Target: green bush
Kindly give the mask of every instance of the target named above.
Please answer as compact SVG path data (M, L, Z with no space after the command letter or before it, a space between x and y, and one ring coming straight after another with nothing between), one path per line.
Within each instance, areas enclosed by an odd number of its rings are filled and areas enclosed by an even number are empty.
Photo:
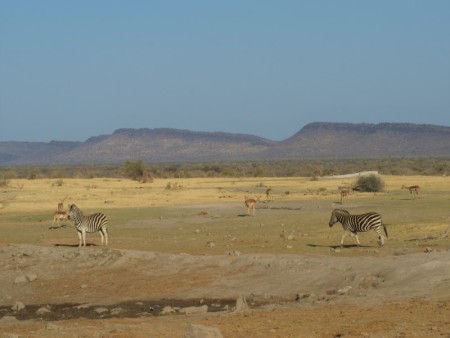
M370 175L368 176L363 176L359 177L355 185L355 189L359 191L366 192L379 192L383 190L384 188L384 182L379 176L375 175Z

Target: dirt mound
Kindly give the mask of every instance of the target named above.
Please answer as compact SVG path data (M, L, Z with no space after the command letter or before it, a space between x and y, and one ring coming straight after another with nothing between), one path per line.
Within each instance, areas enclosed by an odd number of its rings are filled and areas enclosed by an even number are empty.
M383 298L422 297L437 297L450 296L450 251L422 253L383 257L344 257L332 252L329 256L319 255L285 255L228 253L221 256L195 256L184 254L180 255L128 250L103 249L99 248L45 247L29 245L9 245L1 248L0 259L5 263L0 276L2 305L8 305L20 300L26 304L89 303L106 305L132 300L155 300L165 298L185 300L207 298L235 299L241 295L265 300L276 299L295 300L298 294L314 295L315 300L327 295L342 294L347 298L366 297L366 301L376 302ZM29 276L35 276L31 281Z

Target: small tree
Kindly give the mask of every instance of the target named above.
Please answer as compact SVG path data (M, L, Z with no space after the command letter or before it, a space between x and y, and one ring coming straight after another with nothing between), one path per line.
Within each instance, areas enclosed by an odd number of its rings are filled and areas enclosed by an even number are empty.
M384 183L382 179L379 176L375 175L371 175L367 176L363 176L359 177L356 183L355 188L356 190L364 192L379 192L383 190L384 188Z

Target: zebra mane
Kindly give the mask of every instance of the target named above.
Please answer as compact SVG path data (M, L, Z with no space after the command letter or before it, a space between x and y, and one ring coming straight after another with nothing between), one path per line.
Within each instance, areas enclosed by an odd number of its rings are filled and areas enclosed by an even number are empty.
M79 216L84 217L84 215L82 211L74 204L70 204L72 205L69 205L69 212L72 212L78 215Z
M335 209L334 208L333 213L348 214L346 215L350 214L347 210L341 209Z

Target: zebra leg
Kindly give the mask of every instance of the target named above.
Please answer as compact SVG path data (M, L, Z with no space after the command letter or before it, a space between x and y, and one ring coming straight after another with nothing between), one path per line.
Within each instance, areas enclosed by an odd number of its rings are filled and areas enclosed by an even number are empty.
M381 229L379 228L377 228L376 231L378 235L378 244L380 247L384 245L384 237L381 233Z
M342 249L343 247L344 240L348 233L348 231L345 231L343 235L342 236L340 246Z
M82 243L82 236L81 231L79 231L77 232L79 239L79 247L81 247Z
M358 248L359 246L360 248L360 242L357 234L356 233L354 234L352 233L356 240Z
M83 246L86 247L86 231L87 230L83 229L82 232Z
M108 244L108 235L107 230L105 227L104 229L103 232L104 230L105 242L106 247Z
M103 231L101 228L99 231L101 238L101 244L103 247L104 242L104 238Z

